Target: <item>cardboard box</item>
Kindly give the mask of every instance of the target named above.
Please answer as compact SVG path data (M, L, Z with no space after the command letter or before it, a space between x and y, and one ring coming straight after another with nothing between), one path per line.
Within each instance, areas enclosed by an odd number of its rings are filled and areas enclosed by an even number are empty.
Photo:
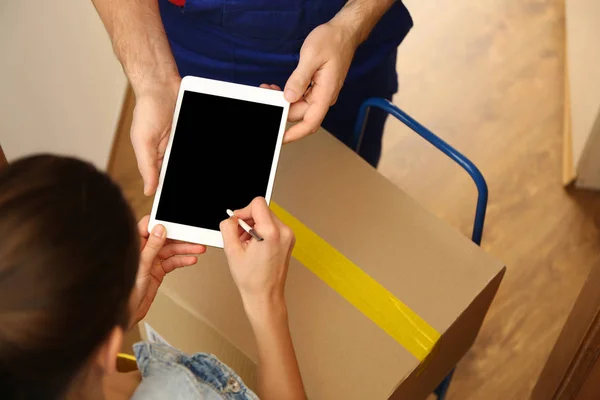
M297 260L292 259L286 288L291 330L307 393L310 399L421 399L426 397L461 358L473 343L504 273L503 265L485 253L468 239L429 213L330 135L320 132L297 143L284 146L274 192L274 201L294 216L356 265L442 335L431 354L422 362L379 326ZM253 387L255 382L253 364L257 359L253 335L221 250L210 249L195 266L174 273L167 278L146 322L170 343L188 352L211 351L235 369ZM340 283L351 277L338 276ZM368 303L370 294L362 298Z

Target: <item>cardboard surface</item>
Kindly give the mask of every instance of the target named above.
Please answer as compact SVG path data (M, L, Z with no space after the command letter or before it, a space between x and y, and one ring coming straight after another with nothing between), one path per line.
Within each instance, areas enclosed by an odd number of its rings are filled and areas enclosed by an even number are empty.
M391 397L416 399L425 397L471 346L500 282L504 269L502 264L489 256L473 243L420 207L410 198L327 133L319 132L311 137L284 147L275 186L274 200L380 283L443 335L432 355L419 367L420 362L386 333L295 259L291 262L286 291L292 335L308 396L312 399L386 399ZM164 281L161 298L174 302L170 307L152 306L149 323L169 342L189 352L208 351L205 342L231 343L252 361L257 360L254 340L222 251L211 248L199 261L197 266L174 272ZM206 336L191 325L186 339L171 326L177 318L191 318L215 328ZM189 316L175 316L171 308L175 305L188 311ZM223 336L216 340L215 331ZM179 326L189 325L178 321Z

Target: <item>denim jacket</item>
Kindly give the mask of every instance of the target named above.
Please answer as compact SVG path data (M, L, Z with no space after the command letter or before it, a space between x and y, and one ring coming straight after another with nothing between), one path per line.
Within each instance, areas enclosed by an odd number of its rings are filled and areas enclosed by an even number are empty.
M199 353L189 356L174 348L162 343L141 342L133 346L138 366L142 376L142 381L131 400L161 400L165 399L174 400L258 400L257 396L247 387L235 372L211 354Z

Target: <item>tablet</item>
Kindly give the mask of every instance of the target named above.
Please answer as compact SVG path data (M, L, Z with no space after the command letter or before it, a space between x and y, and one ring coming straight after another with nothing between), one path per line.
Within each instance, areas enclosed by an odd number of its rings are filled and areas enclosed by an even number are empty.
M219 228L220 222L228 217L226 210L244 208L257 196L263 196L269 204L290 104L285 100L282 92L272 90L193 77L185 77L182 81L175 109L171 133L160 173L159 182L153 205L149 226L150 232L157 223L165 226L168 238L223 248L222 238Z

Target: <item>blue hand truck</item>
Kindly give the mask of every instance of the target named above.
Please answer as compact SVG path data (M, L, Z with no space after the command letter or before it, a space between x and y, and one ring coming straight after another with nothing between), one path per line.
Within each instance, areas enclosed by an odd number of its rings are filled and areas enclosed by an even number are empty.
M399 120L459 165L470 175L476 186L478 193L471 240L480 247L481 242L488 199L488 191L487 184L483 176L477 167L466 157L411 117L388 100L381 98L372 98L367 100L362 104L356 122L352 147L357 153L360 149L362 139L368 116L369 110L374 107L381 109ZM438 400L445 400L446 395L453 376L454 370L452 370L437 387L434 392Z

